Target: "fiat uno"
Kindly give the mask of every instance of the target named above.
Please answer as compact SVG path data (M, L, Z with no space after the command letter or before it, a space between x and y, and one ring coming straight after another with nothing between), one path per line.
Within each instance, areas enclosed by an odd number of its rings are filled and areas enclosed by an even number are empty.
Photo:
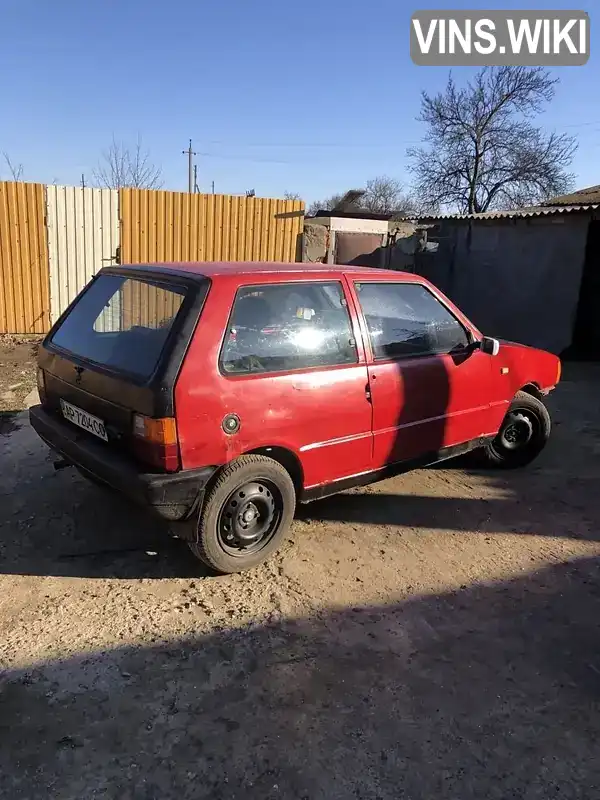
M420 276L365 267L262 263L186 263L102 268L51 328L39 351L38 386L41 403L30 410L31 425L61 458L60 465L73 465L85 476L153 508L212 570L230 574L256 565L278 549L298 504L474 450L489 465L518 468L531 462L546 445L552 423L542 399L560 381L560 360L550 353L485 337L441 292Z

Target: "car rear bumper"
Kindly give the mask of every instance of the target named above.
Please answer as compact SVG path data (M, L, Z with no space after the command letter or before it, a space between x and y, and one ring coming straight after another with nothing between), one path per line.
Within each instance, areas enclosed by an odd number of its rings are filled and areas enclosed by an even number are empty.
M164 519L173 521L185 518L202 499L207 483L218 467L211 466L169 474L144 473L137 470L135 464L119 454L110 451L103 442L96 443L86 432L80 431L74 426L44 411L41 405L35 405L29 411L31 425L45 443L62 456L65 461L74 466L85 476L108 486L138 503L152 507Z

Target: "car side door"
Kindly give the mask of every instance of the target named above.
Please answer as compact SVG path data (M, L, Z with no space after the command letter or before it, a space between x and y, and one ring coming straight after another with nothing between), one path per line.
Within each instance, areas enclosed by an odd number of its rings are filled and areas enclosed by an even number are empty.
M227 406L214 414L217 418L227 412L239 413L241 426L234 442L229 442L228 458L262 447L277 446L293 451L301 461L305 488L309 489L370 470L372 454L372 409L367 389L367 369L362 340L354 309L349 306L343 281L332 278L328 280L303 280L241 286L236 292L219 359L221 387L215 397Z
M493 423L489 396L491 372L491 358L473 345L472 336L447 303L426 284L415 281L391 281L355 280L354 284L357 306L361 312L367 350L369 385L373 407L374 468L438 453L446 448L473 440L493 432Z

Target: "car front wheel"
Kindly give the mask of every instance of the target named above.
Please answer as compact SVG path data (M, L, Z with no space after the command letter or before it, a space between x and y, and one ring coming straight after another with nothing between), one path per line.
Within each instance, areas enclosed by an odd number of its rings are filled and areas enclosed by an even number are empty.
M532 462L544 448L549 438L551 430L551 418L546 406L538 399L525 392L518 392L512 402L497 435L481 452L484 462L492 466L504 468L522 467Z
M188 544L193 553L212 569L222 574L239 572L253 567L267 559L279 546L293 518L296 502L296 495L293 481L284 467L273 459L257 455L250 455L241 457L223 468L205 500L198 522L197 535Z

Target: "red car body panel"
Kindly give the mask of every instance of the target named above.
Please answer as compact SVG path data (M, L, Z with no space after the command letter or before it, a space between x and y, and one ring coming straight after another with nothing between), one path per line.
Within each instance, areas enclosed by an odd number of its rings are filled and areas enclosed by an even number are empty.
M447 306L478 341L483 334L437 289L420 276L375 269L338 266L235 264L178 264L173 267L209 276L212 284L174 389L182 469L193 469L209 464L224 464L243 454L268 447L282 448L294 455L302 470L305 490L377 470L389 463L407 460L497 433L515 392L526 386L545 393L559 380L560 362L556 356L524 346L503 343L496 357L477 349L458 356L444 355L374 361L353 282L417 282L426 286ZM293 282L338 281L344 289L358 350L358 364L266 374L227 376L219 370L219 355L237 289L242 286ZM227 414L238 414L241 425L236 435L226 434L221 424Z

